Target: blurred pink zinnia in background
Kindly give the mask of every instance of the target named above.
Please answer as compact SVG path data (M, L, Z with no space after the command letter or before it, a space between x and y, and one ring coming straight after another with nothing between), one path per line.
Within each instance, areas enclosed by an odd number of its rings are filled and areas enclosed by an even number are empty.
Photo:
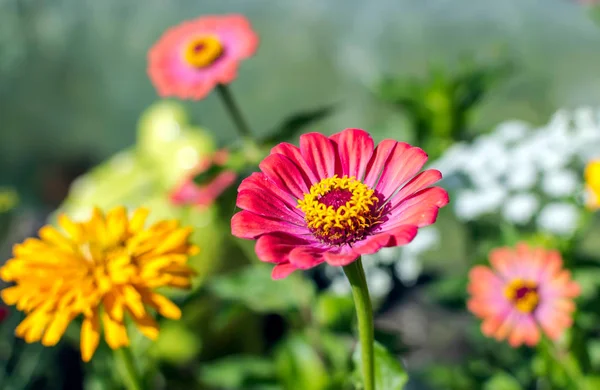
M207 96L214 87L219 84L228 84L236 78L239 62L253 55L257 48L259 40L247 19L241 15L226 15L222 16L204 16L197 19L185 22L166 31L148 53L148 75L161 97L174 96L183 99L200 100Z
M261 171L243 180L238 190L237 206L243 210L232 217L232 234L243 239L257 239L256 252L260 260L276 264L271 275L276 279L285 277L296 269L308 269L325 262L333 266L345 266L364 254L372 254L383 248L403 245L412 241L419 228L434 223L439 209L448 203L448 195L444 189L430 186L441 179L441 173L435 169L419 172L427 160L427 154L419 148L389 139L384 140L375 148L373 140L367 132L359 129L347 129L330 137L317 133L311 133L300 136L300 148L285 142L275 146L259 166Z
M575 304L572 299L580 295L580 286L571 279L569 271L562 269L562 260L559 251L528 247L525 243L519 243L516 248L498 248L491 252L490 257L491 268L484 266L477 266L471 269L468 290L472 297L468 303L469 310L482 319L482 332L487 336L501 340L508 339L509 344L514 347L524 344L534 346L539 342L541 335L540 329L551 339L557 339L572 323L571 315L575 310Z
M177 186L171 193L170 198L172 203L179 205L192 205L202 207L207 207L213 204L220 195L228 188L235 183L237 177L237 173L224 167L229 158L229 152L226 150L220 150L211 157L203 160L192 174Z

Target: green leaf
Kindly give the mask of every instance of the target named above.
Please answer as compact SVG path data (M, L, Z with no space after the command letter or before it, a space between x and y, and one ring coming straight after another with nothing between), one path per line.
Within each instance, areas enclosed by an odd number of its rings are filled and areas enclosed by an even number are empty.
M223 358L203 365L200 374L200 379L203 384L225 389L264 390L269 389L273 390L282 388L275 385L275 370L274 363L268 359L255 356L247 356L240 355Z
M500 373L495 375L489 380L484 384L483 390L521 390L522 388L521 384L512 376L506 373Z
M272 267L262 263L247 267L235 273L215 278L208 283L208 289L220 298L240 302L257 312L275 312L308 307L314 299L316 286L300 273L295 273L284 279L275 281L271 277Z
M268 134L271 134L261 140L261 142L269 144L275 144L292 138L298 134L303 128L328 116L335 110L336 105L332 104L327 106L312 110L297 113L290 116L286 119L275 129Z
M277 373L281 382L286 390L324 390L329 388L330 382L330 374L323 361L317 352L307 340L305 336L295 334L283 341L277 348L275 357Z
M376 341L374 345L375 355L375 386L376 390L402 390L408 381L408 375L405 371L400 362L386 350L387 349ZM358 378L362 378L361 369L361 353L360 348L358 345L352 358L355 365L355 376Z
M349 296L340 296L329 293L323 293L318 297L314 314L315 319L319 325L335 330L342 331L346 330L350 331L355 312L353 299Z

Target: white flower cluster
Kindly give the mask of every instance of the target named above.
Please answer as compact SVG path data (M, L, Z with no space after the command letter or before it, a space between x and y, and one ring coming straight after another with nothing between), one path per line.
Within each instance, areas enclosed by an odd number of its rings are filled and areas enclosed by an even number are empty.
M586 163L600 152L600 113L588 108L582 108L571 112L564 110L557 112L547 125L537 128L519 121L509 121L498 126L492 133L480 136L472 143L458 143L449 148L443 156L431 165L444 173L445 187L453 193L453 208L459 219L466 221L475 220L498 212L507 223L524 225L534 221L540 231L568 237L576 230L582 209L581 204L583 189L583 170Z

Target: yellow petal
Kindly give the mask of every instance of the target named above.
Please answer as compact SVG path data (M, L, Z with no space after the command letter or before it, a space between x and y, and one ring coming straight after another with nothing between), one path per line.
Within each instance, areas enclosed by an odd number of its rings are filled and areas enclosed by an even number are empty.
M43 312L38 311L28 315L32 318L28 328L22 334L22 336L27 343L31 343L36 342L40 340L43 334L45 328L50 318L48 314Z
M142 316L136 316L133 312L132 314L135 323L140 332L150 339L154 340L158 337L159 333L159 329L158 325L154 319L153 319L149 313L145 312Z
M148 290L140 291L145 302L146 302L156 309L161 315L167 318L174 319L181 319L181 311L178 306L171 301L167 298L161 295Z
M182 228L175 231L171 233L152 251L156 254L162 254L167 253L187 244L187 241L192 231L192 228Z
M39 234L40 238L46 242L63 250L69 252L73 252L74 248L74 243L61 234L60 232L50 225L46 225L40 229Z
M106 220L106 225L109 238L109 241L116 243L123 239L125 234L127 231L127 212L125 207L120 206L113 209L107 213Z
M126 329L122 322L117 321L111 318L105 311L102 315L102 319L104 327L104 333L106 341L110 348L114 350L124 346L129 346L129 339L127 335Z
M128 308L135 317L143 317L146 312L142 302L141 296L136 289L131 286L125 285L122 289L125 303Z
M145 208L137 208L134 212L129 223L129 233L133 234L137 233L143 229L145 224L146 219L149 213L149 210Z
M63 313L56 313L50 323L42 339L42 344L45 346L52 346L56 345L66 330L73 317L73 315L64 311Z
M14 286L3 289L0 293L0 295L3 301L8 305L15 305L23 296L23 291L21 287L19 286Z
M124 303L122 295L117 293L116 291L111 291L104 296L103 301L105 311L110 315L110 317L118 321L122 322L123 320L124 309L123 305Z
M67 215L61 214L58 218L58 223L70 237L74 242L80 242L83 233L81 225L77 223L72 221Z
M94 207L91 219L85 224L87 239L94 242L103 243L106 241L107 236L106 225L104 215L102 211L98 207Z
M187 253L189 256L193 256L199 253L200 253L200 249L198 246L192 245L190 246L189 247Z
M80 346L82 358L83 362L89 362L98 346L99 342L100 334L100 327L97 312L94 310L91 317L87 317L83 320L80 337Z
M184 288L189 288L191 285L191 281L189 277L187 276L171 276L168 285L172 287L181 288L186 289Z

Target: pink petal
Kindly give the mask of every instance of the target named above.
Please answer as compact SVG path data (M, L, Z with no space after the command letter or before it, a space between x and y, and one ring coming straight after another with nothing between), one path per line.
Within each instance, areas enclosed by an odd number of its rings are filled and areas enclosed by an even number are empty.
M409 225L403 225L387 231L387 233L392 237L390 241L387 245L388 247L405 245L409 243L413 240L416 235L418 231L417 226Z
M388 199L399 188L407 181L417 174L427 160L427 154L419 148L411 147L407 144L399 143L392 154L388 159L376 187L376 191L383 195L384 199Z
M326 252L324 257L326 262L331 266L345 266L355 261L360 255L354 251L349 247L345 247L336 252Z
M366 131L359 129L345 129L345 130L332 136L331 139L336 142L340 159L342 171L344 175L362 180L366 171L369 162L374 151L374 143L372 138Z
M243 210L232 217L231 223L232 235L233 235L239 238L250 239L254 239L264 234L278 232L286 233L299 236L306 235L311 235L310 231L305 227L303 227L279 220L273 220L248 211Z
M319 180L332 177L336 174L336 163L338 159L334 146L330 140L325 136L319 133L309 133L301 136L300 139L300 150L302 155L308 164L316 174Z
M411 195L416 193L426 188L440 180L442 176L441 172L437 170L432 169L430 170L426 170L422 172L417 175L403 186L391 199L390 203L392 208L400 202Z
M250 176L243 180L238 188L238 192L249 189L264 193L264 197L276 197L283 202L290 208L296 208L297 204L297 199L289 192L280 188L262 172L253 172Z
M300 169L300 170L305 176L306 181L310 184L316 184L319 180L302 155L299 148L294 145L287 143L281 143L271 149L271 154L276 154L274 153L282 154L291 159Z
M390 139L386 139L377 145L371 158L367 166L364 182L368 187L374 188L389 157L394 150L398 142Z
M435 222L440 207L445 206L448 202L448 196L446 191L439 187L432 187L421 191L404 200L385 214L386 220L381 226L381 231L387 231L401 225L414 225L418 227L426 226Z
M384 247L387 247L393 237L388 233L381 233L379 234L375 234L367 237L361 241L352 245L353 251L361 255L367 254L371 254L375 253Z
M290 263L300 269L309 269L318 265L324 262L323 254L327 249L310 246L304 246L295 248L290 252L289 257Z
M299 168L286 156L279 154L270 154L258 165L262 172L281 189L287 191L295 197L299 199L304 197L304 194L309 192L307 184Z
M236 205L243 210L247 210L259 215L274 219L279 219L301 226L305 226L306 225L300 211L296 207L293 208L288 205L275 196L270 197L266 193L250 189L239 191L238 195Z
M314 243L314 240L308 240L298 237L282 233L273 233L264 235L258 238L255 249L257 256L261 261L273 263L282 263L289 262L289 255L291 251L297 247L299 247Z
M280 279L285 278L288 276L297 269L296 267L289 263L283 263L275 266L272 271L272 279L276 280Z

